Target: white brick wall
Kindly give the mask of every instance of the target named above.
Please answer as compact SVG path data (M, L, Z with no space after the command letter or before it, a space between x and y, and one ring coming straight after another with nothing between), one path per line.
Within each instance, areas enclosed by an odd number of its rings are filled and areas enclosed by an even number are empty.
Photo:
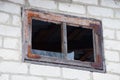
M21 26L21 18L18 16L14 15L13 18L12 24L16 26Z
M0 1L0 11L4 11L9 13L16 14L20 15L20 6L19 6L15 4L4 2Z
M120 8L120 5L115 4L114 0L101 0L101 5L104 6L114 8Z
M120 18L120 9L116 9L118 10L115 10L115 16L116 18Z
M92 6L88 6L88 13L91 15L95 16L108 17L113 17L113 10L108 8L96 7Z
M39 77L30 76L20 75L13 75L11 78L11 80L45 80Z
M81 5L78 5L66 3L60 3L59 6L59 10L67 12L69 12L81 14L85 14L86 10L85 12L85 6Z
M15 62L8 61L10 62L4 61L6 62L0 62L0 72L9 73L22 73L26 74L28 72L27 65L27 64Z
M63 77L69 79L82 80L80 79L89 80L90 78L90 72L86 71L78 70L72 69L65 68L61 69L63 70Z
M112 73L116 73L120 74L120 63L108 62L106 66L107 66L107 71Z
M7 23L9 19L9 15L5 13L1 12L0 13L0 23Z
M120 27L120 19L109 19L105 18L102 20L103 26L104 27L114 29L120 29L119 25Z
M24 4L25 2L25 0L7 0L15 3Z
M17 39L5 37L4 39L3 46L5 48L15 49L19 49L20 45L19 46L20 42L18 39Z
M7 74L4 74L0 75L0 80L9 80L9 75Z
M110 51L106 50L105 53L105 59L109 61L113 61L118 62L120 61L120 56L119 52L115 51Z
M2 37L0 35L0 47L2 47Z
M36 75L49 76L56 77L60 77L61 73L60 75L60 68L56 67L47 66L39 65L35 65L31 64L30 67L30 74Z
M64 80L62 79L52 78L48 78L45 80Z
M120 80L120 76L110 74L98 73L93 73L93 79L96 80Z
M73 2L82 3L88 4L92 4L95 5L93 4L97 5L98 4L98 0L73 0Z
M19 28L10 26L0 25L0 35L7 36L16 37L20 37L21 31L20 33L21 29Z
M119 46L120 42L120 41L108 40L104 40L104 43L105 49L113 50L117 50L120 51L120 44Z
M105 29L104 28L103 33L104 38L111 39L115 39L115 30L111 29Z
M19 60L20 58L19 59L20 55L20 52L18 51L6 49L0 49L0 57L6 60Z
M116 31L116 37L119 41L120 39L120 30Z
M46 8L49 9L56 9L57 8L57 4L53 1L49 0L29 0L30 5L36 7Z

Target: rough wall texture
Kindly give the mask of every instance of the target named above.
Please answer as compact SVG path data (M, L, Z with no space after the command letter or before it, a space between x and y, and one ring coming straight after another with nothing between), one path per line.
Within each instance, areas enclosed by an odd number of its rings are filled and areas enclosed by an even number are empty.
M120 80L120 3L115 4L113 0L0 0L0 80ZM36 9L47 10L49 11L61 13L73 15L83 17L94 18L102 20L103 24L104 44L104 48L105 54L104 52L105 57L106 67L106 73L91 72L82 70L78 70L74 69L64 68L49 66L38 65L27 63L22 62L22 57L21 36L21 29L22 25L21 18L21 7L24 7L22 6L32 7Z

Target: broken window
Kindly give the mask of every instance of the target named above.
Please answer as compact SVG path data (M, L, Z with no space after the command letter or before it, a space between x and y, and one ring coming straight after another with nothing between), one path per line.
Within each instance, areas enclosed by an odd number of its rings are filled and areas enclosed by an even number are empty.
M24 56L23 57L24 61L36 63L36 62L42 64L51 64L57 66L59 65L62 66L81 69L81 67L93 71L104 71L103 53L102 30L101 21L94 19L90 19L77 17L66 15L54 13L47 12L41 11L36 11L28 9L24 9L23 12L23 16L24 20L23 25L24 23L23 32L23 52Z

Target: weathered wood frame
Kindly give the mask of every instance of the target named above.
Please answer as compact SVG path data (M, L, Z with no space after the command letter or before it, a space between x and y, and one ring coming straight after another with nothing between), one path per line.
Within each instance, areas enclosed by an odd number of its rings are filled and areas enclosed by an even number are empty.
M22 20L23 24L22 33L22 40L23 46L22 44L23 54L23 61L28 62L30 62L40 64L48 65L61 66L73 68L79 69L83 69L93 71L105 72L105 67L103 53L103 39L102 28L102 24L100 20L98 20L90 18L83 18L74 16L66 15L55 13L50 12L46 11L42 11L33 9L23 9L22 14ZM66 24L68 25L72 25L77 27L82 26L84 28L92 29L93 33L94 52L95 61L94 62L90 62L76 61L63 59L61 60L59 59L42 56L37 55L32 53L31 50L31 34L32 28L31 30L32 24L32 19L36 19L44 21L56 23L57 24L61 24L63 28ZM64 49L61 50L64 52ZM65 48L64 45L63 48ZM62 31L62 28L61 29ZM65 53L66 55L66 52Z

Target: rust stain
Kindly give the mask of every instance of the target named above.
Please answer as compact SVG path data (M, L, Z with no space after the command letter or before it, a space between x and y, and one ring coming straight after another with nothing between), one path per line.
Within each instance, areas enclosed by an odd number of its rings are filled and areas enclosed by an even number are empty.
M102 69L102 59L100 55L96 55L96 61L97 62L93 63L92 64L93 67L98 69Z
M96 62L101 63L102 61L102 60L101 56L97 54L96 58Z
M38 14L34 12L35 13L31 12L28 12L27 16L28 20L28 23L31 23L32 17L39 17L39 15Z
M63 22L72 24L77 25L82 25L89 26L91 24L98 25L101 23L97 20L93 20L85 19L77 17L67 16L53 13L45 13L39 12L27 11L28 21L30 23L31 23L31 19L34 18L41 19L51 22L56 22L54 23L58 22L56 23L62 23Z
M36 59L41 58L40 55L35 54L31 53L31 47L32 46L28 45L28 51L27 56L30 58L32 58Z
M96 24L90 24L90 26L94 29L95 33L97 33L99 36L101 33L101 29L100 25Z

